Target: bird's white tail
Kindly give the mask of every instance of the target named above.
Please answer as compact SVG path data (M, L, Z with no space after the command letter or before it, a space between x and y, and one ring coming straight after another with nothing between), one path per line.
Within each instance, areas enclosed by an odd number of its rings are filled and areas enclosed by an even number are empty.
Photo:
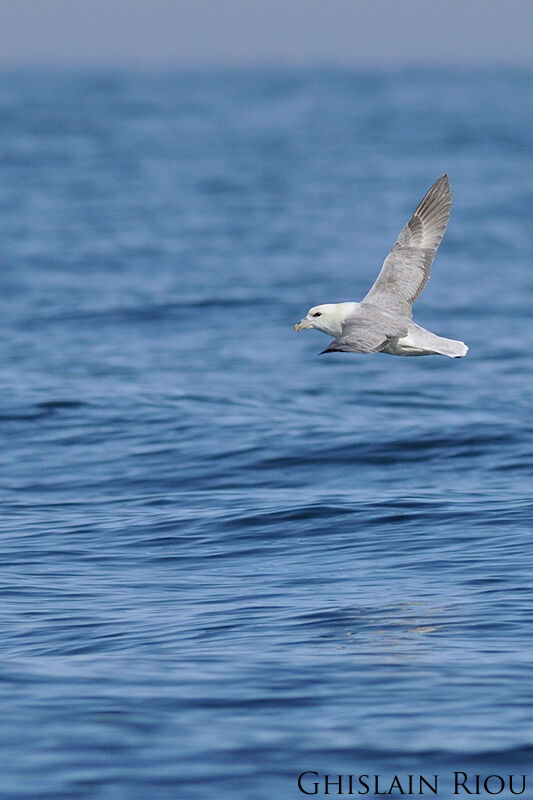
M461 341L454 340L439 336L419 326L415 323L411 323L408 331L408 335L397 342L393 353L399 355L423 355L440 354L452 358L459 358L465 356L468 351L468 347Z
M453 358L458 358L463 357L467 354L469 347L463 342L433 335L431 343L431 349L436 353L444 355Z

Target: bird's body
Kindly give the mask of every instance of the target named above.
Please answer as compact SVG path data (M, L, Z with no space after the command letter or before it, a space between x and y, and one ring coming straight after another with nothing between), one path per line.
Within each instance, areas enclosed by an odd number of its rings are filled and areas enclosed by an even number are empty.
M463 357L469 349L463 342L441 337L417 325L412 318L412 304L422 291L428 280L433 259L446 228L451 208L451 193L448 178L444 174L429 190L400 234L373 286L362 301L320 305L311 308L304 319L295 325L295 330L315 328L335 337L323 352L346 352L367 353L380 351L394 355L408 356L438 354L450 357Z

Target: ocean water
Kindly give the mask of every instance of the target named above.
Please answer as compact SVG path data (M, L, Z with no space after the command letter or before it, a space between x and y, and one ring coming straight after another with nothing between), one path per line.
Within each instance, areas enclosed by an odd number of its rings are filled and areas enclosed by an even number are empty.
M1 571L0 796L9 800L78 798L287 800L304 796L296 784L300 772L316 771L324 795L324 774L381 774L384 786L394 774L439 775L439 796L451 797L451 775L526 774L533 792L533 358L530 340L533 297L533 104L531 72L402 71L396 72L260 71L249 72L72 74L0 75L0 231L2 269L0 300ZM358 299L367 291L392 243L427 188L445 171L455 192L451 221L415 315L419 324L471 346L465 360L318 354L328 340L316 331L294 334L292 326L314 303Z

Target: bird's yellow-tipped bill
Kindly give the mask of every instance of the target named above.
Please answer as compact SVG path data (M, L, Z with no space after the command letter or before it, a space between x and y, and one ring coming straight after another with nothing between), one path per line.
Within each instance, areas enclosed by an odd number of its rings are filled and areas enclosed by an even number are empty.
M307 320L304 318L299 322L294 325L294 330L297 332L311 327L311 323Z

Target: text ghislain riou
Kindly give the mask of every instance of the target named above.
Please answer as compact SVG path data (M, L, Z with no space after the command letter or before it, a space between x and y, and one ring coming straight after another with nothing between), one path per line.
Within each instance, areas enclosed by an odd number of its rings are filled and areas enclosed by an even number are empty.
M305 771L298 776L298 789L304 795L387 795L399 794L404 795L439 795L439 775L424 776L415 774L386 776L379 775L321 774L315 771ZM509 792L514 795L524 795L527 775L473 774L459 771L454 773L444 782L453 784L453 795L498 795L504 792Z

